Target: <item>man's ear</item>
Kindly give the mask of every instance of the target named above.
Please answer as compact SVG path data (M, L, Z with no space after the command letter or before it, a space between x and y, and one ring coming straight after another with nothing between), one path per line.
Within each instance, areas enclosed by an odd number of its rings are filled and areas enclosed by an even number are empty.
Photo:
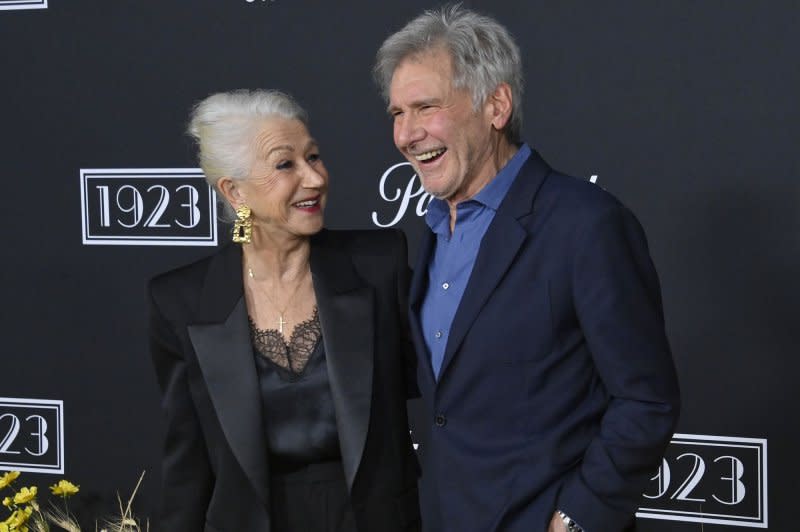
M513 97L510 86L506 83L500 83L489 96L487 100L487 109L492 126L499 131L505 128L509 121L511 116L513 104Z
M235 180L225 175L218 180L216 186L217 190L233 208L234 210L246 203L245 199L242 194L241 189Z

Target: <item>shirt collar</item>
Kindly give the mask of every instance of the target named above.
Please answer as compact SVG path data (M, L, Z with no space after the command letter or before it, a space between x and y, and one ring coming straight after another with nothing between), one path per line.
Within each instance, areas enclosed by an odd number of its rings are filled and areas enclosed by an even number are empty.
M445 235L449 235L449 209L447 203L443 200L436 198L432 198L428 205L426 214L425 215L425 222L434 233Z
M531 148L524 142L516 153L491 181L472 198L467 201L475 201L496 211L502 202L520 170L531 154ZM432 231L439 233L443 226L447 222L446 228L449 235L449 208L446 201L434 197L430 202L425 217L425 221Z
M488 184L483 187L472 199L496 211L502 202L520 170L529 157L531 153L530 147L526 144L522 144L518 151Z

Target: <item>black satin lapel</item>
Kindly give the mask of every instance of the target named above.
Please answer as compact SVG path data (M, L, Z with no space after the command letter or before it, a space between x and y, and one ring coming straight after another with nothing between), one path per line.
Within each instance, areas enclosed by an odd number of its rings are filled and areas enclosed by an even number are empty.
M262 500L266 505L269 481L266 456L267 450L261 407L261 401L244 297L241 297L225 322L205 325L189 325L188 330L210 396L225 435L234 454Z
M374 293L372 287L363 287L343 294L333 294L321 288L317 290L317 301L324 342L330 386L335 408L338 433L342 455L343 466L348 485L351 490L364 451L370 418L373 379L374 334Z
M344 471L348 486L351 490L365 447L371 409L373 378L375 299L374 289L365 283L356 270L349 251L343 251L348 241L339 241L337 233L324 231L312 238L311 267L325 349L329 379L335 410Z
M526 232L515 219L498 212L488 229L482 241L472 272L461 301L454 317L439 377L441 381L452 358L478 314L509 268L526 238Z

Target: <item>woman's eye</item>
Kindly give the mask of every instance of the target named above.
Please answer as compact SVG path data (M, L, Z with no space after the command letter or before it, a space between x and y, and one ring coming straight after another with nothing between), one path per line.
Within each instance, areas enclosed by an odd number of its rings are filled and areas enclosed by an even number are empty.
M320 155L317 153L313 153L315 154L310 154L307 159L309 161L308 162L312 163L316 162L320 160Z
M276 168L280 170L289 169L293 166L291 161L284 161L279 163L276 167Z

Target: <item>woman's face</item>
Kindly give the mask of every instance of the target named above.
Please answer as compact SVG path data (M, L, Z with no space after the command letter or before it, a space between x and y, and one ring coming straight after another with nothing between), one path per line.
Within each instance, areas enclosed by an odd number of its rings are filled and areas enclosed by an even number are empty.
M321 159L318 146L301 121L279 118L269 118L260 123L253 141L252 152L254 156L248 177L235 183L242 203L250 207L255 228L278 236L283 233L287 236L309 236L319 231L323 224L323 212L327 194L328 173Z

